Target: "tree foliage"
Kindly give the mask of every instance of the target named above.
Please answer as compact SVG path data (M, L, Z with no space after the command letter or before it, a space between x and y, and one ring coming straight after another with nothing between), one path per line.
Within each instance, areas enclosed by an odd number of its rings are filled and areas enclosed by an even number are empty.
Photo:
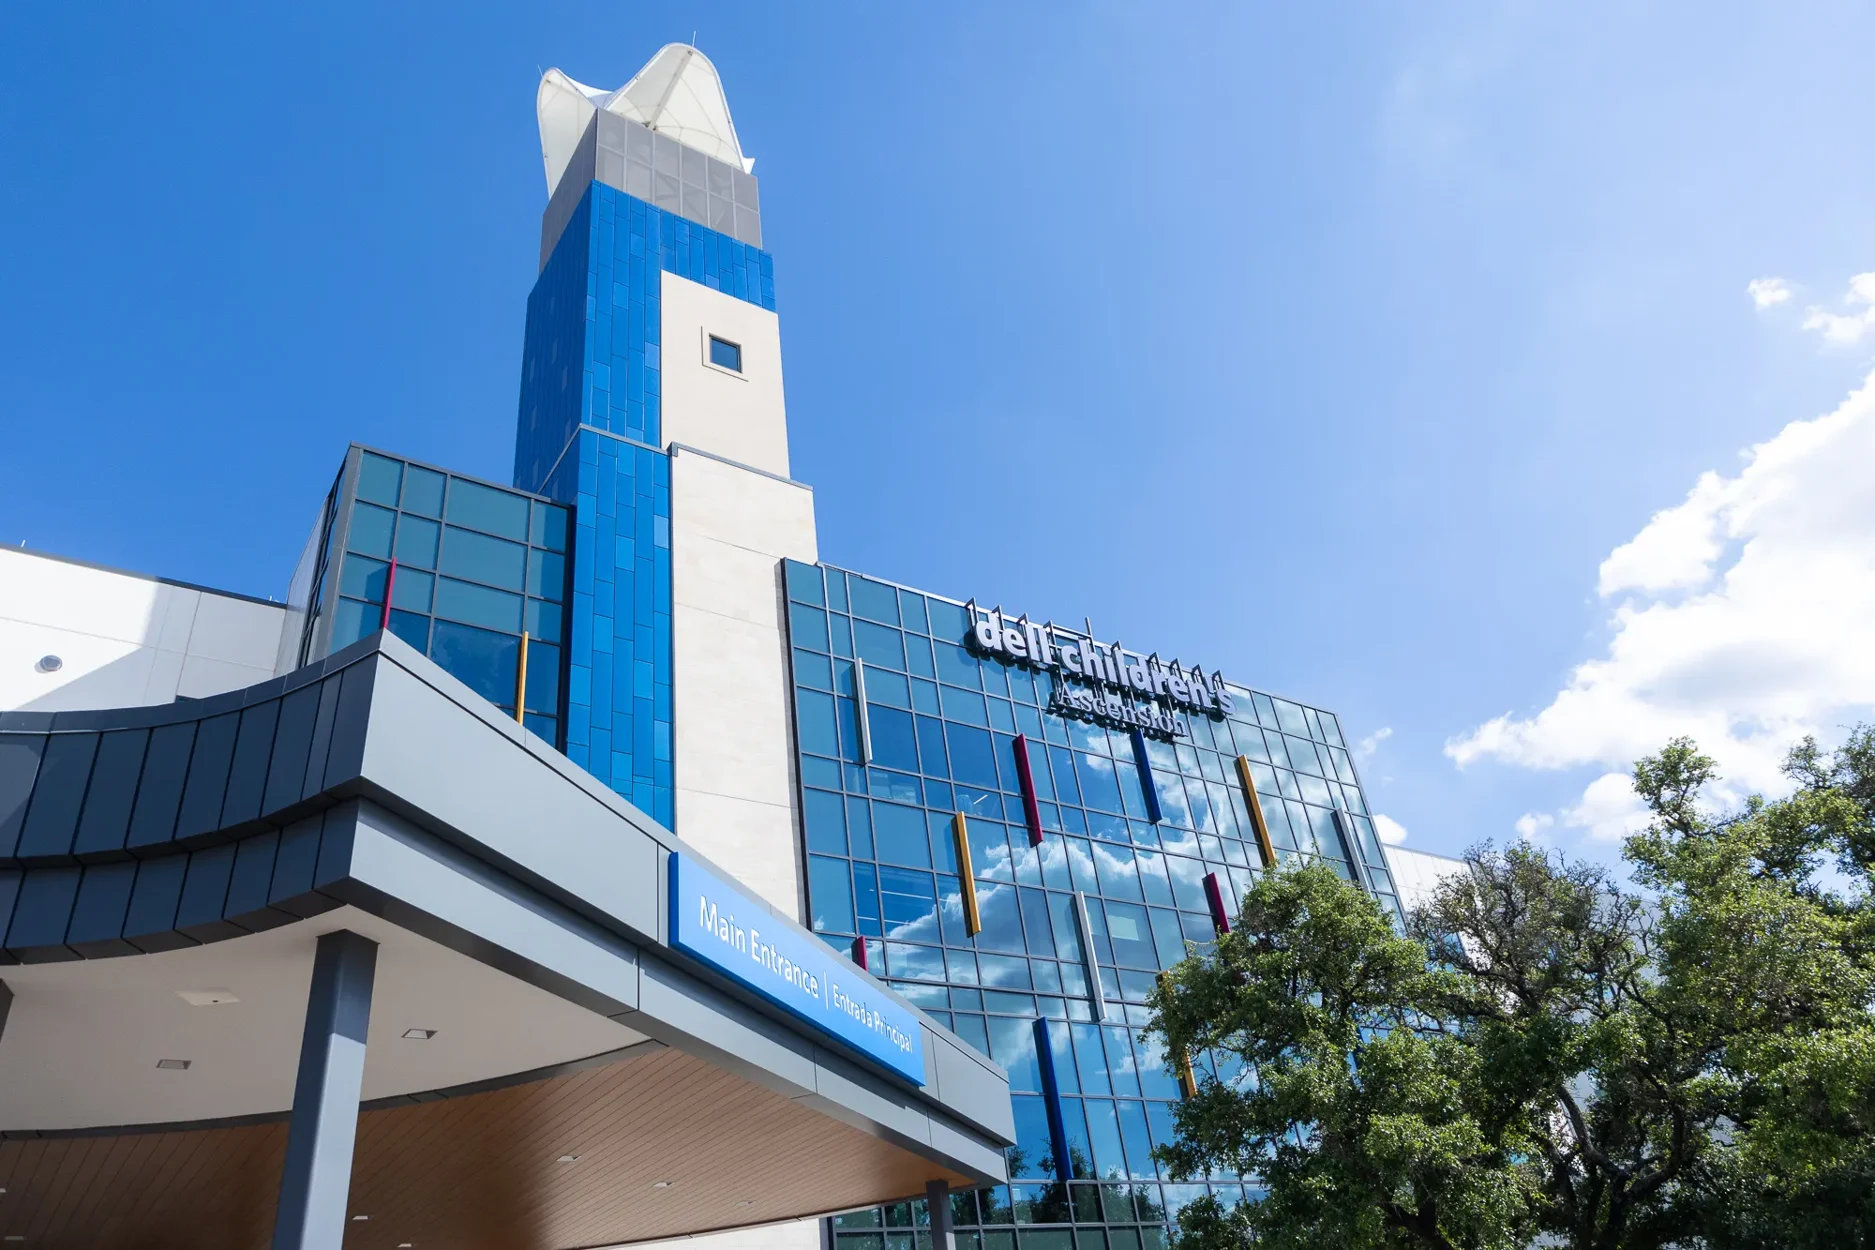
M1229 1209L1207 1199L1180 1213L1180 1250L1305 1246L1477 1248L1553 1244L1596 1250L1678 1246L1738 1247L1875 1245L1875 906L1875 731L1860 728L1833 754L1807 739L1789 754L1792 794L1717 818L1701 803L1715 766L1685 739L1636 764L1633 781L1653 820L1625 846L1632 887L1600 868L1525 845L1475 849L1399 932L1369 896L1321 866L1287 866L1256 881L1231 932L1168 972L1154 1001L1154 1028L1172 1053L1210 1053L1221 1060L1176 1112L1180 1138L1158 1154L1179 1178L1224 1172L1257 1177L1263 1200Z

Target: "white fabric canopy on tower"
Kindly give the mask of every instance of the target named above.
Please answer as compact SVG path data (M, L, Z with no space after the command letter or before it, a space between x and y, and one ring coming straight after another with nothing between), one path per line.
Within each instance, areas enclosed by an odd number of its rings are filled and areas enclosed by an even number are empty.
M639 123L707 155L752 173L754 161L743 156L716 67L699 51L690 45L670 44L660 49L626 85L611 93L576 82L557 68L543 74L536 100L548 194L553 193L593 115L601 109Z

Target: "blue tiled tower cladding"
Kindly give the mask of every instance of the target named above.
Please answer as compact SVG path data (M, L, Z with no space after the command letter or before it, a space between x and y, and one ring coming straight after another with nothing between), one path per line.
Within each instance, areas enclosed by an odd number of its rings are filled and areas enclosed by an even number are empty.
M662 432L660 373L660 274L666 270L773 311L773 261L760 249L752 177L601 109L555 188L544 222L542 270L528 300L513 483L571 506L575 521L568 658L566 754L660 823L674 823L670 460ZM741 238L692 220L706 216Z

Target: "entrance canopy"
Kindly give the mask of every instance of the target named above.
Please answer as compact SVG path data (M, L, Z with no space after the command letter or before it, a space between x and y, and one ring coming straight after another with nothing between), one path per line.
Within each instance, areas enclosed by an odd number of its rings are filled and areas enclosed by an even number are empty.
M280 1218L336 1229L345 1246L576 1247L650 1240L796 1218L1002 1180L1012 1121L1004 1072L842 958L395 638L383 635L285 678L209 700L105 712L0 715L0 917L8 966L0 971L0 1234L47 1246L259 1247ZM356 1132L334 1145L333 1114Z

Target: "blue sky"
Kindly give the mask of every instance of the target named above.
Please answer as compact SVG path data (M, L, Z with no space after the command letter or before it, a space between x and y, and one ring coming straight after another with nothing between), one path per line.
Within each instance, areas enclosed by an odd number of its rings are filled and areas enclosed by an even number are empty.
M795 474L816 487L824 558L911 584L1066 620L1337 710L1355 739L1379 735L1363 765L1371 799L1427 850L1526 833L1599 855L1629 815L1606 777L1670 731L1713 737L1739 787L1774 784L1775 745L1804 728L1831 734L1875 704L1875 675L1849 622L1875 607L1875 517L1860 503L1875 415L1862 395L1875 325L1875 183L1865 152L1875 11L1850 5L693 6L646 4L491 6L10 6L0 18L0 384L10 453L0 459L0 540L257 594L279 594L347 440L508 478L522 321L545 196L532 104L542 68L615 87L665 41L695 39L720 67L745 149L756 157L782 318Z

